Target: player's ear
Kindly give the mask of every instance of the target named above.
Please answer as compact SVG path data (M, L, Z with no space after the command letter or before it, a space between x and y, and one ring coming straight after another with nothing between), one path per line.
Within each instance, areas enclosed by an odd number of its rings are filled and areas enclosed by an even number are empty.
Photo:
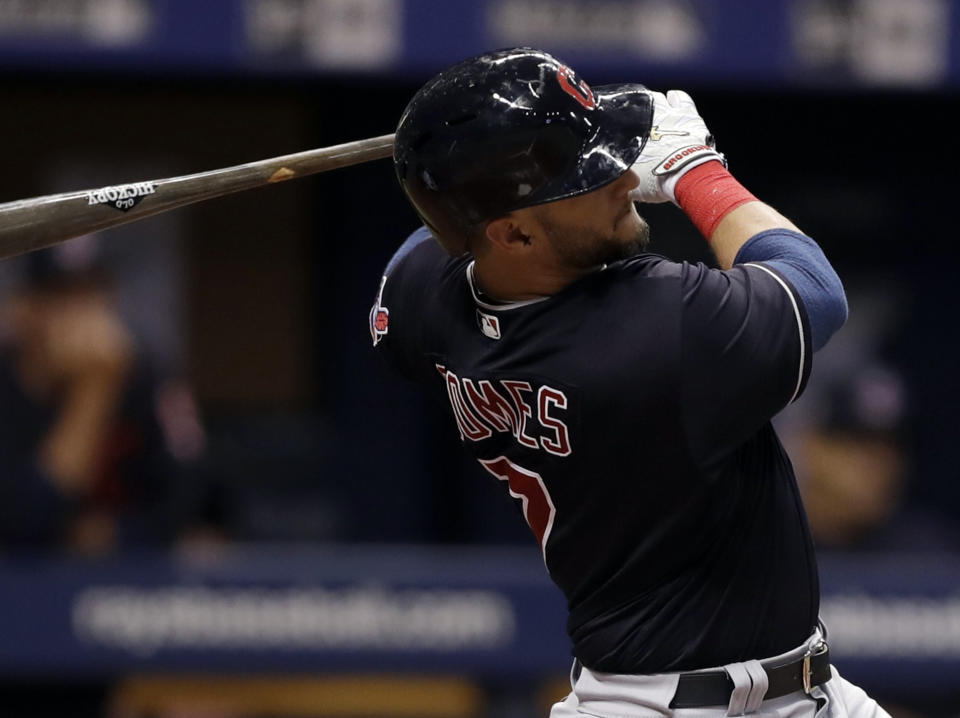
M514 214L510 214L491 221L487 224L485 232L487 238L492 245L505 251L516 251L529 246L531 242L529 235L525 232L522 224Z

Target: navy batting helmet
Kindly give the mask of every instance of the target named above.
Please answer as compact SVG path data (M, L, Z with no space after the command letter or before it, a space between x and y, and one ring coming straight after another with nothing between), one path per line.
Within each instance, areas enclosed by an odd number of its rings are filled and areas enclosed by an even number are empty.
M617 179L634 163L644 147L652 122L652 101L641 84L608 85L592 89L565 64L545 52L525 47L485 53L456 64L433 78L414 95L403 114L396 131L394 161L400 183L415 208L442 246L455 257L467 251L467 238L484 223L519 208L545 203L594 190Z

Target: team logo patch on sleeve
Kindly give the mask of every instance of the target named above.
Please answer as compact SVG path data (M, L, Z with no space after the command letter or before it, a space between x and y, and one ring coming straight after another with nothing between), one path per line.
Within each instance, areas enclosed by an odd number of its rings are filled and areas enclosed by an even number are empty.
M371 336L374 347L388 333L389 325L389 309L381 305L383 291L387 278L383 275L376 300L370 311L369 319Z

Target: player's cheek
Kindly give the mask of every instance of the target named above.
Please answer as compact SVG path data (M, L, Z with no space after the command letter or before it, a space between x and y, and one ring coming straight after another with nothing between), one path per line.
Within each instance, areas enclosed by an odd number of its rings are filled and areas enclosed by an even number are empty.
M635 205L631 204L630 210L624 219L624 225L630 228L635 228L641 225L643 221Z

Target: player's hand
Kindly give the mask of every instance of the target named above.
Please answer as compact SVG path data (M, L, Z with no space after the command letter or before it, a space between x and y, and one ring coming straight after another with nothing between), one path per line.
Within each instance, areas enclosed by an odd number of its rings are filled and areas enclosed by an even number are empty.
M718 160L726 164L723 155L716 151L713 137L700 116L692 99L687 93L679 90L672 90L665 94L648 90L654 104L653 124L643 151L632 168L640 177L640 185L630 193L634 201L650 203L676 202L674 191L677 181L689 170L710 160Z

